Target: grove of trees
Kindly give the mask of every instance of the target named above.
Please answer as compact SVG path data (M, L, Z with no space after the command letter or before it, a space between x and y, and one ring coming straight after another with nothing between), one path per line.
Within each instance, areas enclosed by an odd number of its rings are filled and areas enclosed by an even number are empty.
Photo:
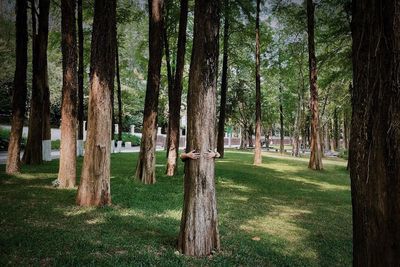
M288 149L294 157L309 157L308 169L323 171L323 157L334 154L346 158L350 172L353 213L353 266L400 266L400 81L399 56L400 2L395 0L306 0L302 1L182 0L150 0L146 1L114 0L16 0L15 3L1 4L1 32L9 35L2 44L8 52L0 54L4 69L0 75L0 119L11 124L6 171L10 175L21 172L21 164L42 164L51 138L51 126L62 128L58 180L59 188L75 188L77 179L77 156L84 141L84 120L87 124L83 163L76 200L78 206L102 206L111 204L110 157L114 135L114 124L118 124L118 141L133 125L141 130L140 151L136 168L132 161L132 176L147 184L156 184L156 159L157 127L166 133L166 176L175 176L177 172L182 125L181 117L187 115L186 152L195 151L200 155L197 160L184 160L184 195L178 247L182 253L192 256L207 256L220 249L214 167L216 161L207 154L216 150L225 158L225 133L238 135L241 149L254 149L254 165L262 165L262 150L275 149L284 155ZM28 126L27 140L24 145L22 133L24 125Z

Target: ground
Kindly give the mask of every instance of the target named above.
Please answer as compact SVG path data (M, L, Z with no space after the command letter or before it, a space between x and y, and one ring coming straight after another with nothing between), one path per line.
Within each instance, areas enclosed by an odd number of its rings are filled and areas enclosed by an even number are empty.
M57 176L58 160L36 167L24 166L20 175L8 176L4 174L4 165L0 165L1 176L0 181L0 265L61 265L78 266L82 265L137 266L141 265L172 266L323 266L350 266L352 253L351 208L350 184L345 160L324 160L325 170L318 172L307 169L308 159L299 159L267 153L263 153L263 166L252 166L253 156L252 152L227 151L224 159L217 160L216 175L221 251L207 258L192 258L181 255L176 250L183 196L183 167L180 163L179 174L173 178L165 176L165 152L157 152L157 184L145 186L133 178L138 153L112 154L112 169L111 188L113 205L105 208L81 208L74 205L76 190L59 190L50 185ZM82 163L80 158L79 169Z

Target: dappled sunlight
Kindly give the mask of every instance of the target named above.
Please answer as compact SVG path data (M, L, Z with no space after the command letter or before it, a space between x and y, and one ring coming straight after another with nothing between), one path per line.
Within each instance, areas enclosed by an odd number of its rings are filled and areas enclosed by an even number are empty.
M156 215L155 217L166 218L170 219L179 220L181 219L181 214L182 214L181 210L167 210L161 213Z
M68 209L64 208L55 208L56 211L60 211L62 212L64 216L69 217L79 216L85 214L87 214L96 210L96 208L94 207L82 207L74 206Z
M337 185L322 181L317 181L304 178L294 175L294 173L290 174L288 174L281 178L284 179L285 179L303 183L312 185L317 186L322 190L336 190L350 191L350 187L347 185Z
M251 236L255 236L261 240L264 238L270 238L266 236L271 236L272 239L277 239L284 240L286 244L289 243L286 247L283 253L288 255L294 253L299 250L305 250L306 252L302 251L302 255L312 260L316 260L318 256L318 252L310 248L304 249L304 245L305 241L308 237L310 233L309 231L299 226L296 221L305 216L311 214L311 210L292 208L294 207L279 205L271 205L272 210L267 215L255 217L246 221L240 225L240 229L246 232Z
M247 186L241 185L236 183L232 180L223 179L222 181L222 178L219 182L220 186L221 186L227 189L232 190L238 190L238 191L250 193L251 192L255 190L253 189L252 189Z

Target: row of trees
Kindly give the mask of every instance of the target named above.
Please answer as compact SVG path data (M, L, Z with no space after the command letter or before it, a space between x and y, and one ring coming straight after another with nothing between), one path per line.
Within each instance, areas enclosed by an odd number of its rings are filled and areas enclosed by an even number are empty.
M398 54L398 5L396 1L385 0L383 4L378 1L353 1L352 8L353 67L352 114L350 149L350 171L352 182L354 245L354 264L358 266L399 265L400 258L397 244L400 240L398 225L400 218L398 179L400 175L399 132L400 116ZM90 70L90 88L88 114L88 130L84 161L76 204L86 206L111 204L110 185L110 133L112 126L112 103L117 45L117 31L116 0L95 0L94 7ZM188 129L187 150L195 149L203 153L215 147L216 109L216 95L219 47L219 23L220 1L197 0L195 4L192 54L189 77L188 106ZM184 202L179 240L179 248L187 255L207 255L219 248L218 221L216 207L214 173L214 162L202 156L199 160L187 162L185 173ZM149 0L149 58L142 144L135 175L145 183L155 183L155 139L163 50L169 53L168 33L165 24L168 7L163 0ZM76 173L76 127L78 80L77 47L75 9L75 1L61 0L62 24L63 83L62 106L62 139L59 178L61 188L74 186ZM30 128L25 159L29 163L41 149L32 150L30 144L47 137L47 87L46 57L49 1L39 0L39 12L35 12L35 1L31 1L32 21L34 32L32 46L33 59ZM7 172L12 173L18 171L19 154L27 91L26 79L27 65L27 1L17 0L16 69L14 81L12 132ZM309 167L315 169L322 169L320 119L325 117L318 114L317 65L314 42L314 4L312 0L307 0L306 4L310 90L311 157ZM260 143L262 114L261 85L263 55L260 51L260 40L259 18L261 2L256 3L256 20L255 65L255 96L254 100L256 144L254 164L261 163ZM302 41L288 34L285 45L293 50L299 78L294 124L294 138L297 142L300 130L301 113L304 108L305 90ZM172 175L176 171L177 145L176 127L171 121L169 129L168 174ZM184 61L184 52L187 4L182 0L180 24L176 62ZM348 110L344 107L332 106L334 140L338 140L338 109L342 110L344 134L348 135ZM174 76L171 68L169 77L171 95L180 98L182 65L177 64ZM284 101L284 81L278 79L280 130L283 137ZM224 1L225 19L224 33L229 32L229 14L233 5L231 1ZM293 61L282 62L283 55L279 52L277 68L280 75L283 69L291 70ZM236 103L243 112L244 96L238 91L234 96L243 100ZM240 68L230 69L226 58L225 67L241 75ZM239 77L237 83L239 91L246 85ZM283 10L289 11L298 10L292 6L284 6ZM223 47L229 49L228 33ZM322 109L324 114L327 100L325 95ZM328 54L325 64L335 57ZM246 125L251 130L253 122ZM224 114L220 105L220 117ZM37 13L39 22L36 28ZM283 16L284 21L291 19Z

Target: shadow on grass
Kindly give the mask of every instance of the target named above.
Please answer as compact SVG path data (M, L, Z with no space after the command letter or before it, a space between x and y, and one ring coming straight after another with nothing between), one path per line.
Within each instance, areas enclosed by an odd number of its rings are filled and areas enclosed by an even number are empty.
M22 176L2 176L0 184L0 205L3 231L0 235L0 264L5 265L157 265L169 266L184 265L249 265L302 266L351 265L351 211L348 175L344 170L334 165L330 166L323 172L315 172L306 169L307 165L302 162L273 158L264 158L265 164L259 167L251 165L252 154L226 152L226 158L217 162L216 175L217 191L222 251L211 257L198 259L175 254L176 240L178 236L183 196L183 167L181 163L177 177L164 176L164 154L158 153L156 175L158 179L156 185L146 186L133 179L137 154L112 154L111 190L113 206L104 208L79 208L74 205L76 190L60 190L51 187L51 181L57 177L57 161L34 167L24 167Z

